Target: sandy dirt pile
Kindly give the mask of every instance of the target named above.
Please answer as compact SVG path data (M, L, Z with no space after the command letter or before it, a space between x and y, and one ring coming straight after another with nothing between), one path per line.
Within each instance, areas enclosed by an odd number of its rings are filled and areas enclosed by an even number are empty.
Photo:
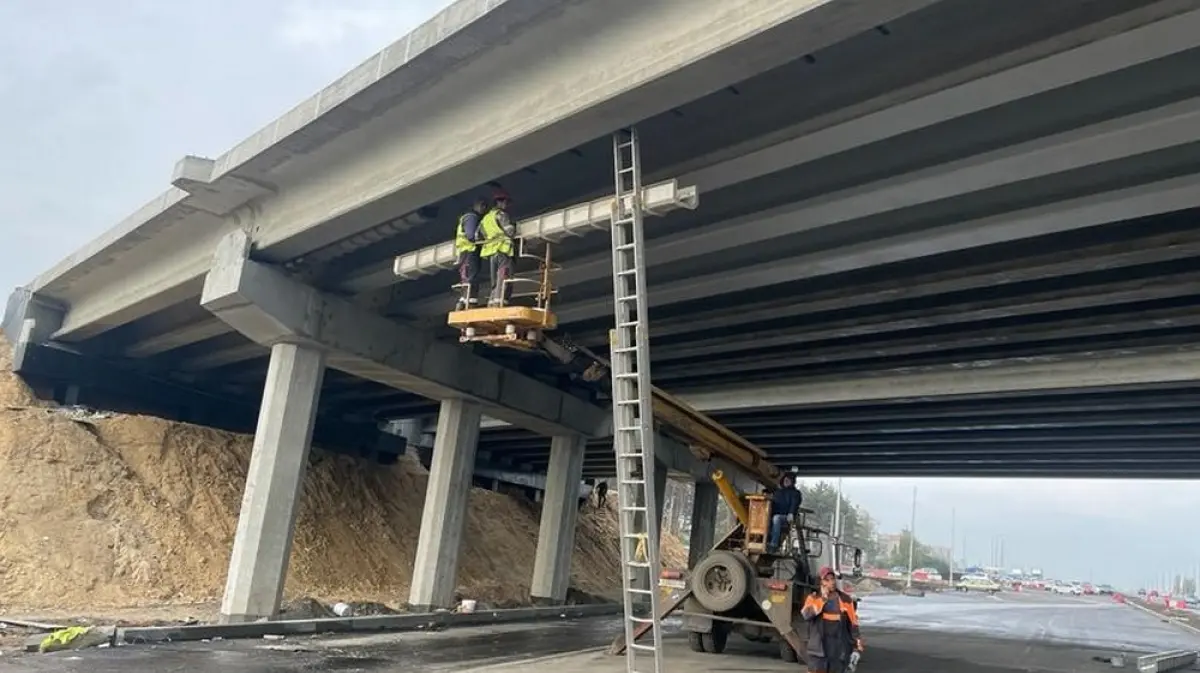
M11 612L42 610L87 610L168 603L204 603L220 599L251 449L250 437L147 417L121 415L81 423L49 408L21 405L33 400L19 379L4 369L0 381L0 479L0 610ZM286 593L332 601L375 601L395 606L406 600L426 486L425 470L409 458L387 467L314 450L301 505ZM465 547L459 563L459 590L464 596L498 604L526 602L538 530L537 505L509 496L475 488L471 493ZM572 588L592 594L613 595L618 584L616 518L611 508L606 510L587 509L580 519L572 576ZM687 554L676 539L664 541L664 561L676 563Z

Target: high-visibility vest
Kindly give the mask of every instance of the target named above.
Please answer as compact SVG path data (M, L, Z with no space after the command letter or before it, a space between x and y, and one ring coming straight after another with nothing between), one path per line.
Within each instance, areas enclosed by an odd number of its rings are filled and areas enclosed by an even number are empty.
M481 251L481 257L487 258L499 253L512 256L513 252L513 241L503 229L497 220L498 210L494 208L483 216L480 224L484 238Z
M465 227L465 221L468 215L467 213L463 213L458 220L455 239L455 247L458 252L463 253L467 253L474 252L478 247L475 242L466 236Z

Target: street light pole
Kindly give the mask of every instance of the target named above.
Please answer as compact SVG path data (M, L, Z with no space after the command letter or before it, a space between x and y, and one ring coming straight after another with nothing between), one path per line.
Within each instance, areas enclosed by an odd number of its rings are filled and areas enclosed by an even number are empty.
M842 529L841 509L842 503L842 489L843 481L840 477L838 480L832 536L834 544L833 554L834 566L834 572L840 572L840 548L837 544L841 543Z
M911 589L912 585L912 580L915 546L915 523L917 500L917 487L914 485L913 494L912 507L910 525L910 541L908 557L908 570L906 587Z
M950 552L949 565L949 582L952 586L954 581L955 561L955 538L956 510L952 507L951 516Z

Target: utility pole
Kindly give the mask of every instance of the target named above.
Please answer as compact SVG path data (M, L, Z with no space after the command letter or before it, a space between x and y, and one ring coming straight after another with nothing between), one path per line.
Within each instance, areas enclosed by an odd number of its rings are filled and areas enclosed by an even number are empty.
M912 507L910 523L910 540L908 556L908 561L907 588L911 589L912 585L912 574L914 569L915 535L915 524L917 500L917 487L914 485L913 492Z
M951 516L950 551L949 566L949 582L952 586L954 581L955 561L955 526L956 510L952 507Z
M834 519L832 530L832 536L834 544L833 555L834 569L835 573L840 573L840 549L837 544L841 542L842 532L842 521L841 517L842 493L843 479L839 478L837 484L837 488Z

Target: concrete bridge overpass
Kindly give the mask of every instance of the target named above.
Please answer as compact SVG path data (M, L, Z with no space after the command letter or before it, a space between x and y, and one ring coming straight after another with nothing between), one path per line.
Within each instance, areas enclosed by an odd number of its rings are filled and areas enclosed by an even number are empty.
M1200 460L1191 445L1200 359L1195 346L1200 167L1200 0L1097 0L1015 4L1010 0L681 0L637 1L463 0L217 159L186 157L174 168L172 187L113 229L12 295L4 318L17 370L45 396L258 433L255 457L224 612L233 619L269 613L291 541L276 534L288 519L304 462L286 448L316 443L386 459L400 448L380 421L437 416L433 473L412 602L441 605L452 592L459 506L454 487L469 476L476 449L519 469L548 472L547 506L533 592L553 600L565 591L563 539L575 477L612 471L604 434L604 400L548 363L458 347L442 327L450 280L436 254L417 255L420 274L400 280L391 271L394 255L435 251L481 185L496 180L516 196L518 217L593 199L611 192L610 131L637 123L647 176L698 188L701 206L648 223L654 380L802 469L850 474L1198 476ZM602 348L610 311L607 236L583 236L560 245L560 322L576 342Z

